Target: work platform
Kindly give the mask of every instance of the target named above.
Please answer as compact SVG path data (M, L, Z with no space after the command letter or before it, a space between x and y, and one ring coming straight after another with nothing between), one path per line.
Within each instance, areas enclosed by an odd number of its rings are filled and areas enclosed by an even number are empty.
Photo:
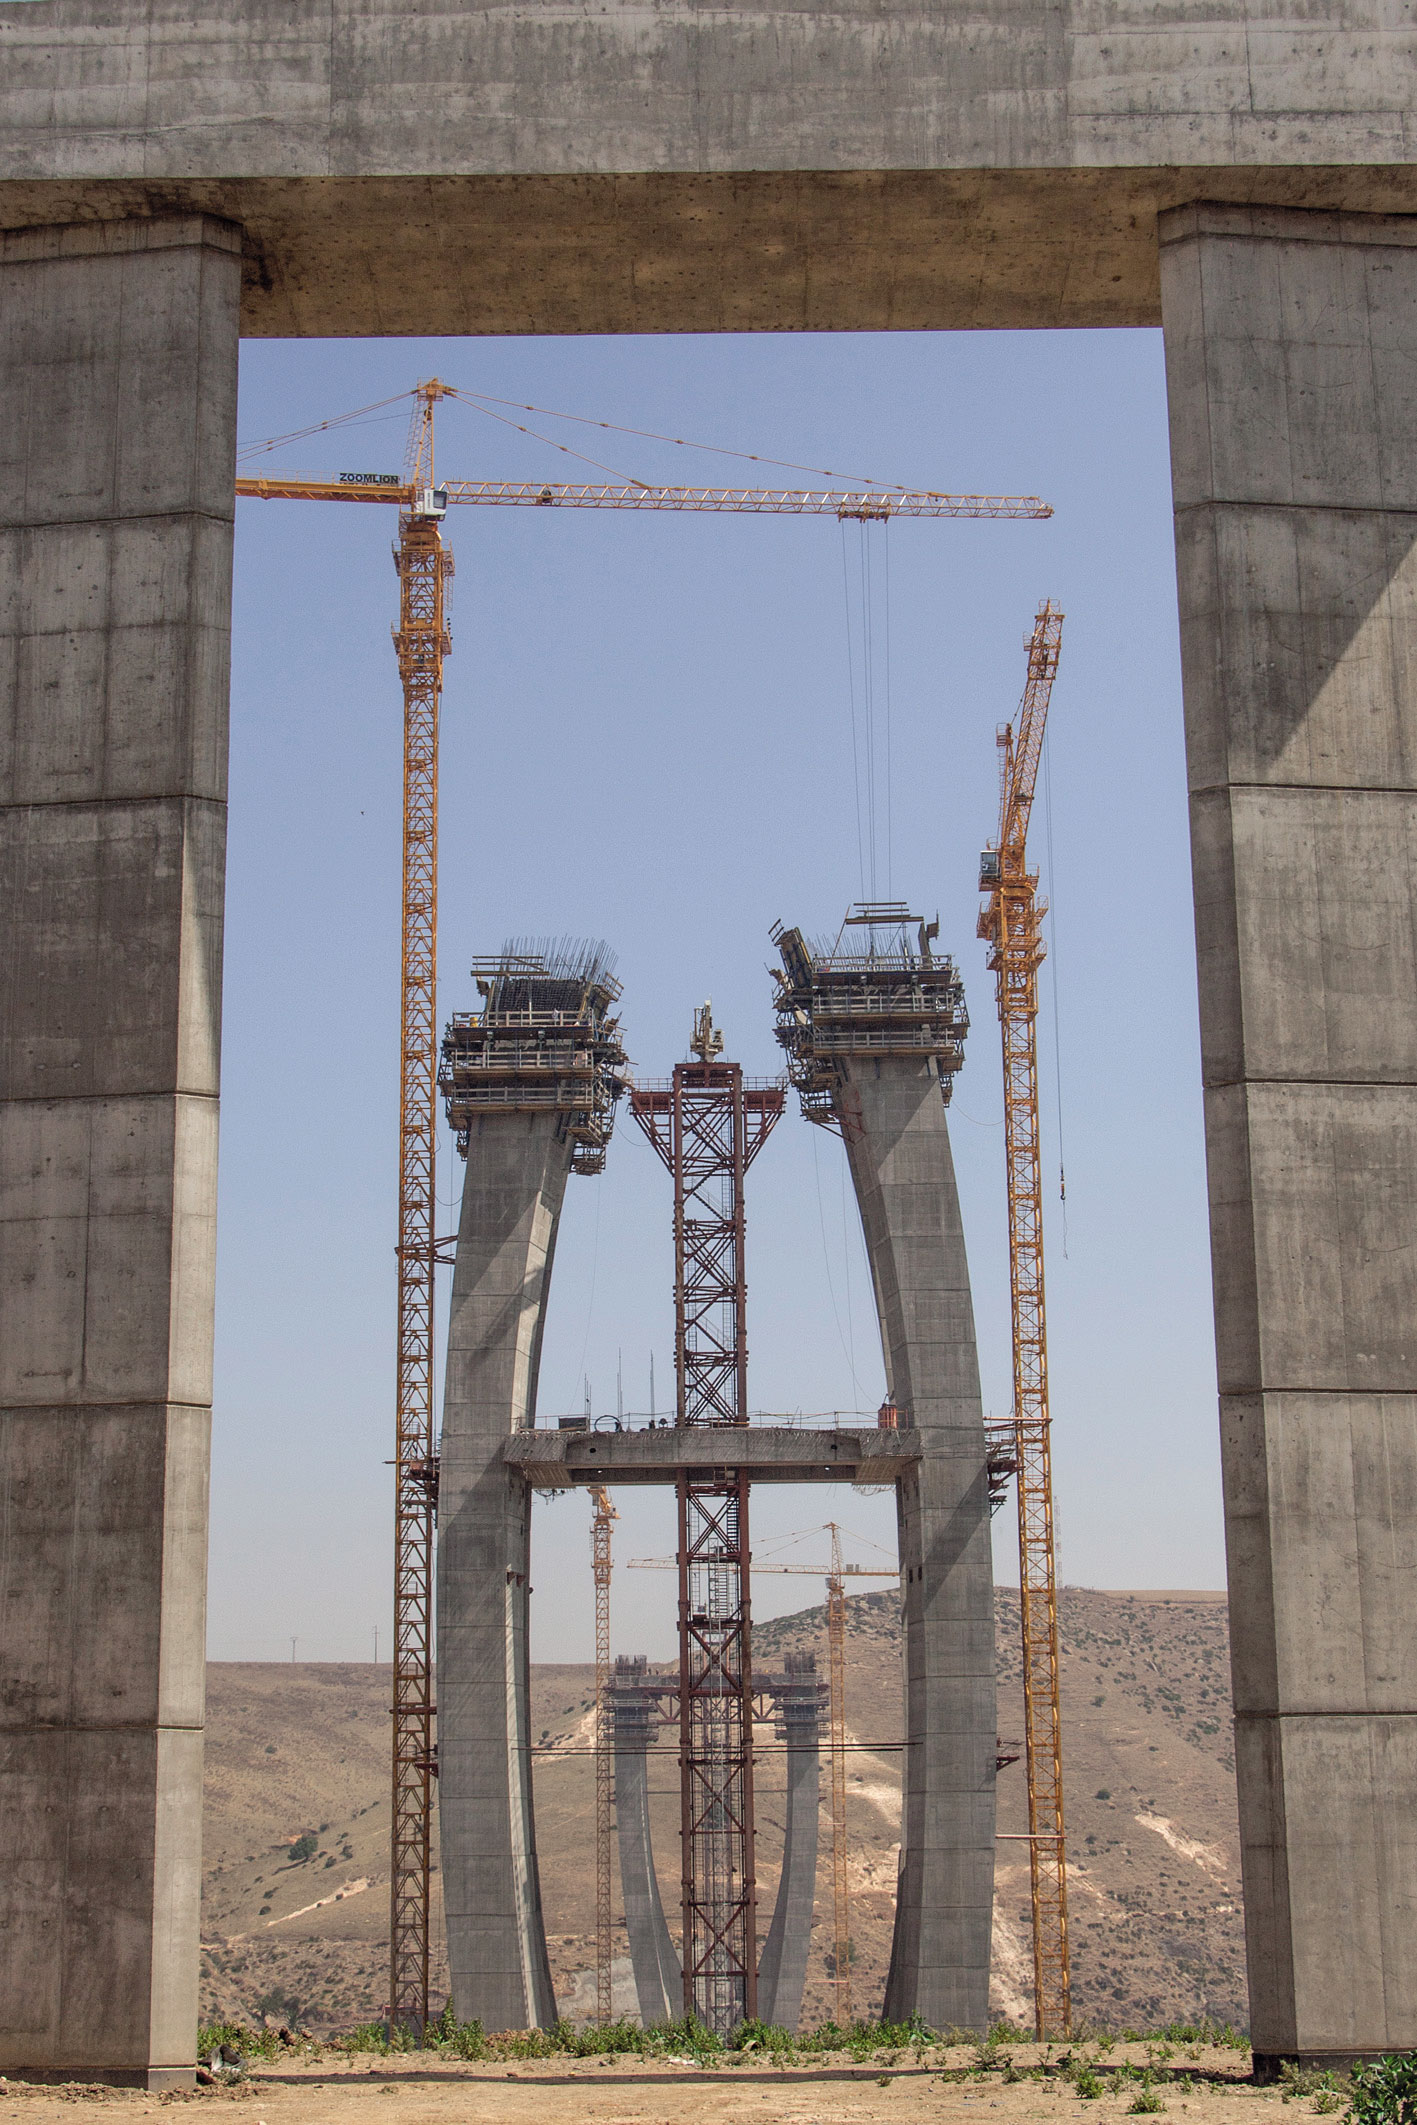
M690 1428L669 1427L611 1432L586 1430L520 1431L509 1435L503 1447L503 1461L520 1472L534 1491L559 1491L589 1486L673 1484L681 1472L727 1468L747 1472L753 1484L849 1482L860 1487L892 1487L918 1465L921 1443L910 1431L857 1428L821 1429L769 1426Z

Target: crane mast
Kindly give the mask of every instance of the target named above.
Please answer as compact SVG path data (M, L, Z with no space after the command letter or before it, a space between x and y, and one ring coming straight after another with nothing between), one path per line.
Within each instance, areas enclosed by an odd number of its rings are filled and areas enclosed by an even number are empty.
M1027 679L1016 723L999 730L1001 797L998 842L981 859L980 888L988 896L977 928L989 945L1002 1033L1014 1386L1013 1426L1019 1525L1020 1601L1034 1956L1036 2034L1041 2038L1069 2034L1071 2008L1059 1687L1059 1667L1046 1334L1036 1026L1038 969L1045 952L1037 874L1027 870L1027 834L1052 686L1059 662L1062 614L1045 601L1029 639Z
M428 2016L432 1796L436 1769L433 1686L433 1580L437 1471L434 1419L434 1325L436 1124L436 985L439 716L444 658L450 647L445 618L445 585L452 566L435 518L411 508L400 512L395 561L400 587L400 613L394 641L404 698L400 1088L390 1947L390 2022L421 2035ZM416 405L409 455L431 475L434 387L424 386Z

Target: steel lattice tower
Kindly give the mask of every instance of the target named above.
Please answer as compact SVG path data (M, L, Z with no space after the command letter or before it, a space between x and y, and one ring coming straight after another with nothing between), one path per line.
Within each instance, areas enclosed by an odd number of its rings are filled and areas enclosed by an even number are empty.
M753 1791L749 1483L741 1470L679 1476L677 1488L680 1666L679 1694L684 2007L708 2028L724 2033L757 2012L757 1963ZM707 1005L696 1015L692 1048L698 1060L676 1066L670 1086L633 1089L630 1110L671 1173L674 1185L677 1425L745 1426L748 1421L744 1246L744 1175L784 1108L781 1084L745 1085L740 1065L721 1061L723 1043Z

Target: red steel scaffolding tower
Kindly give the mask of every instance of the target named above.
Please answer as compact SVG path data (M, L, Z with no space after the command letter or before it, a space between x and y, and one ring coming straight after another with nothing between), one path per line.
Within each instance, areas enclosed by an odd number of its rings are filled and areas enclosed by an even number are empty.
M721 2034L757 2012L756 1888L754 1846L748 1479L740 1468L726 1466L703 1477L680 1475L677 1485L680 1664L680 1735L684 2011ZM740 1065L721 1061L723 1043L706 1004L694 1019L693 1061L676 1065L670 1085L633 1088L630 1111L672 1174L674 1187L677 1425L741 1427L748 1423L744 1245L744 1175L784 1109L781 1083L745 1084Z

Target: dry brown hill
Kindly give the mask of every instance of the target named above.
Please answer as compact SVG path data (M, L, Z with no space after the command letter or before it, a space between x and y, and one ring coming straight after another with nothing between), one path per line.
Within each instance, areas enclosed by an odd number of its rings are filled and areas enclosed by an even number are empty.
M1075 2001L1080 2014L1117 2028L1211 2015L1243 2026L1246 2018L1224 1602L1221 1595L1066 1591L1060 1599ZM388 1667L218 1664L210 1666L203 1930L203 2011L247 2017L267 2010L327 2032L379 2014L384 1996L388 1891ZM878 2012L888 1955L899 1822L899 1630L894 1593L874 1593L850 1601L847 1693L854 2003L858 2012ZM533 1732L538 1738L536 1801L545 1911L558 1996L573 2007L584 2001L594 1942L590 1668L544 1665L533 1670ZM1024 2018L1030 1985L1025 1785L1021 1763L1001 1772L993 2007L1004 2016ZM763 1727L758 1780L760 1898L770 1912L781 1849L782 1760ZM655 1840L667 1905L672 1905L679 1807L674 1752L666 1745L652 1771ZM1000 1735L1022 1736L1017 1594L999 1592ZM828 1820L823 1816L821 1879L804 2015L812 2022L830 2013ZM815 1647L825 1673L825 1612L816 1608L757 1628L754 1658L775 1666L788 1649Z

